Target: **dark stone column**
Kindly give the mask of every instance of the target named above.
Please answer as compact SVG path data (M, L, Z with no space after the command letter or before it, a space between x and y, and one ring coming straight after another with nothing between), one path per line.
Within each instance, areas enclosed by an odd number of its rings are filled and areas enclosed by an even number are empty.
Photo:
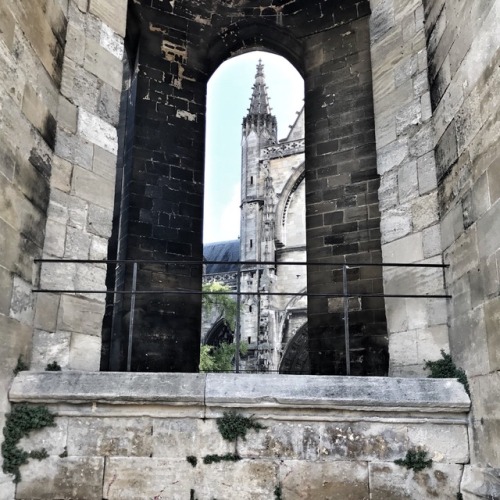
M309 38L306 49L306 194L307 246L309 262L381 262L378 198L379 181L376 165L368 16ZM350 342L351 375L384 375L387 369L387 344L384 303L381 298L350 299ZM312 374L345 374L345 355L343 303L341 298L309 297L308 330ZM337 266L325 267L310 265L308 269L308 293L343 293L342 268ZM348 270L348 290L353 293L379 293L383 292L381 268L355 267Z

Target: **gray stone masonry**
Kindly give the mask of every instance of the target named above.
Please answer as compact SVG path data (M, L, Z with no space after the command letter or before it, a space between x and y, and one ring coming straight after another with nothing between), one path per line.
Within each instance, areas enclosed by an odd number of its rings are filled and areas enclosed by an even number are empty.
M285 498L315 500L326 497L337 500L371 498L429 498L456 499L464 465L469 459L466 417L470 402L462 386L456 380L256 375L209 374L114 374L79 372L43 373L31 372L18 374L9 393L13 402L45 403L57 415L56 426L33 433L20 444L25 449L46 448L50 457L42 462L32 461L21 469L22 480L17 489L16 499L88 498L123 499L152 498L185 499L193 488L198 499L233 498L236 491L240 499L268 500L273 497L275 487L281 485ZM224 441L217 430L216 419L229 409L250 416L266 426L258 433L250 429L246 440L238 440L237 451L242 458L240 462L208 465L202 462L204 455L234 453L234 444ZM433 460L433 468L417 473L395 465L393 461L404 456L411 447L423 448ZM194 469L185 459L194 455L199 463Z

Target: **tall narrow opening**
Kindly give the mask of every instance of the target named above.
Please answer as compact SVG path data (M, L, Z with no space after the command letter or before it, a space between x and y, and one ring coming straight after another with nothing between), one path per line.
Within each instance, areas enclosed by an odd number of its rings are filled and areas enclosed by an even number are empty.
M239 371L280 371L284 354L295 333L307 323L306 266L297 263L306 261L304 152L304 82L297 70L284 58L268 52L253 51L233 58L222 64L208 83L204 221L204 292L225 291L233 295L205 295L202 319L202 363L205 355L232 344L234 352L237 339L241 340ZM235 369L234 362L222 369ZM243 261L241 267L230 262ZM288 371L296 371L296 366L289 366Z

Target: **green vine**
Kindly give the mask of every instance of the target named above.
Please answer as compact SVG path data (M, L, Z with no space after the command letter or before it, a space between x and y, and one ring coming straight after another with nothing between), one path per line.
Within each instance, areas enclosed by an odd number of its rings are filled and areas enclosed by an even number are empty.
M51 363L47 364L45 371L61 371L61 367L56 360Z
M254 416L245 417L233 411L223 412L223 417L217 419L217 426L222 438L228 441L235 442L240 437L244 440L246 440L246 433L251 429L258 431L267 428L254 420Z
M235 462L241 460L241 457L236 453L226 453L228 454L220 455L216 454L210 455L206 455L203 459L203 463L206 464L210 464L224 462Z
M28 370L29 368L27 364L24 361L22 356L19 356L15 367L13 370L14 375L17 375L19 372Z
M41 406L31 406L24 404L13 406L10 413L6 415L6 422L3 430L4 438L1 449L3 460L3 472L7 474L13 474L15 484L21 480L20 466L27 463L29 458L41 460L48 456L47 452L44 448L28 452L18 447L18 444L21 438L28 436L31 431L41 429L48 426L55 426L54 415L50 413L47 407Z
M429 369L431 373L428 378L455 378L464 385L466 392L470 395L468 380L465 371L455 365L450 354L445 353L445 351L441 350L442 359L435 361L426 361L425 365L425 369Z
M282 492L282 488L281 484L279 484L275 487L274 492L275 500L283 500Z
M432 467L432 459L427 459L427 452L423 450L416 449L412 449L407 451L405 459L401 459L395 460L395 464L406 467L408 469L413 469L416 473L426 468Z

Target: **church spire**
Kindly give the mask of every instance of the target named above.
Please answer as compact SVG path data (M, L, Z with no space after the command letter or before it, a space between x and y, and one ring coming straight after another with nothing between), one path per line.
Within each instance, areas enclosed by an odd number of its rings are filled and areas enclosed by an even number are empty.
M264 140L262 146L277 142L277 124L276 117L271 114L271 110L264 73L264 66L259 58L257 66L257 70L250 100L250 106L247 115L243 120L243 130L244 134L248 134L252 130L257 130Z
M260 58L257 67L257 72L255 76L255 82L253 86L250 108L249 109L249 115L271 115L271 109L269 103L269 99L265 82L264 71L263 73L264 67Z

